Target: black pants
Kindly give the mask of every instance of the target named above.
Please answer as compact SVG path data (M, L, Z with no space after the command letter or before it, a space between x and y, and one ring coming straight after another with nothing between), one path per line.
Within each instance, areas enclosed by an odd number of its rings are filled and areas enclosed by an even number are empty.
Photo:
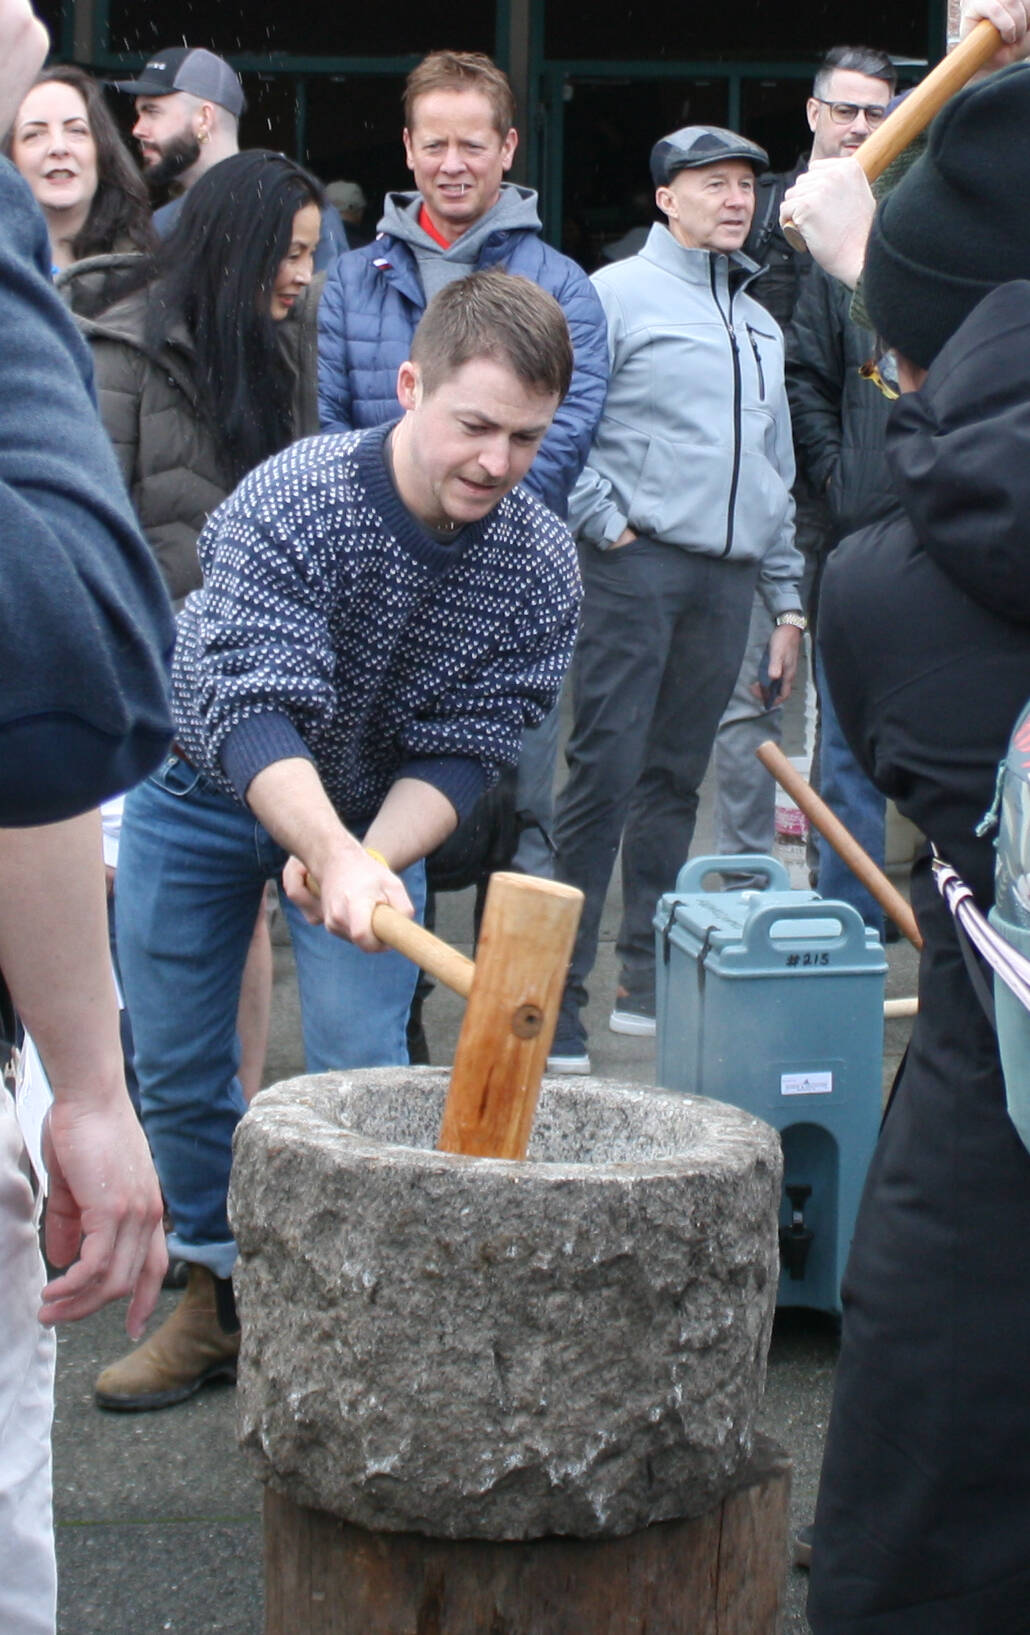
M595 960L602 908L621 837L624 910L618 941L621 986L645 1000L654 993L653 913L659 896L672 887L689 851L700 789L718 724L739 671L746 643L758 564L707 557L643 538L617 550L581 549L584 595L581 628L572 670L573 728L566 754L570 774L556 813L557 878L583 889L586 898L566 991L566 1009L582 1007L586 1000L585 981Z

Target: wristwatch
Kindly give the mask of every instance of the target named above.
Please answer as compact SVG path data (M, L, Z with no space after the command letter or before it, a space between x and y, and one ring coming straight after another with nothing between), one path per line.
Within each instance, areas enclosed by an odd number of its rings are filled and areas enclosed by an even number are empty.
M777 627L786 625L796 628L803 633L808 629L808 619L802 611L784 611L775 616L775 623Z

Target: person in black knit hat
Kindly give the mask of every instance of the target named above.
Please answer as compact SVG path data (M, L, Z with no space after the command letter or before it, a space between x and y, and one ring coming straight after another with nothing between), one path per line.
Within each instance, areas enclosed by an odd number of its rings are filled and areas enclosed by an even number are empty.
M863 272L863 294L870 319L890 345L919 368L928 369L943 345L980 301L999 284L1030 276L1030 65L1021 63L966 89L943 109L931 126L927 151L883 202L872 223Z
M842 727L862 767L968 882L982 911L993 901L993 844L977 827L992 802L996 768L1030 687L1030 68L1017 65L961 92L935 120L927 150L877 212L867 249L862 291L873 322L897 355L902 395L887 426L887 457L901 509L838 545L827 567L820 612L826 669ZM1030 1304L1030 1156L1008 1118L996 1034L974 991L950 915L935 888L927 852L912 870L912 901L923 937L918 1014L871 1165L844 1282L842 1344L816 1514L808 1613L813 1635L1024 1635L1030 1627Z

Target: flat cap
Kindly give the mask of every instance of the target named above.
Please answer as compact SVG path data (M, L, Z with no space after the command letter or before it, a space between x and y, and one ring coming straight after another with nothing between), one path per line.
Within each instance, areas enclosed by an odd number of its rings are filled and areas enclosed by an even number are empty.
M736 133L719 127L694 125L682 128L660 139L653 147L650 159L651 175L656 186L666 184L676 172L729 160L743 160L751 164L757 174L769 168L768 153L757 144Z

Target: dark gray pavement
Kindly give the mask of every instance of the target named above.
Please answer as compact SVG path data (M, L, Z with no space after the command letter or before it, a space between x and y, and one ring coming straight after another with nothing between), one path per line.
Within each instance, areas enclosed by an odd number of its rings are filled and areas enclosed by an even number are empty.
M60 1635L260 1635L262 1628L261 1490L234 1445L234 1391L216 1385L180 1407L144 1415L101 1414L91 1403L95 1373L126 1349L122 1309L105 1312L60 1334L54 1450L55 1505L60 1576L59 1625ZM793 1509L796 1526L811 1519L836 1359L837 1335L832 1319L809 1313L784 1312L777 1319L760 1426L788 1450L794 1463ZM653 1084L654 1041L614 1036L606 1027L614 986L614 941L619 909L617 885L609 896L588 1019L594 1070L606 1077ZM266 1074L268 1084L302 1071L298 1010L289 950L277 949L273 1028ZM461 1002L438 988L427 1002L425 1017L433 1060L449 1061L460 1020ZM469 893L441 899L438 933L469 951L471 918ZM806 1635L806 1574L793 1568L789 1574L784 1635ZM914 993L916 956L906 944L890 948L889 995ZM884 1079L888 1085L908 1034L908 1023L888 1023ZM703 799L696 851L705 846L710 829L710 798ZM785 746L793 753L801 724L795 714ZM157 1315L168 1313L178 1296L168 1292Z

